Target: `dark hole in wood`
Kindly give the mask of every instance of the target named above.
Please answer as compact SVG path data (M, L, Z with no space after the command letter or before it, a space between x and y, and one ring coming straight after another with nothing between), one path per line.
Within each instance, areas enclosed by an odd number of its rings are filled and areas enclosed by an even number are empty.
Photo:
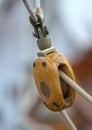
M47 67L47 63L45 62L43 62L42 65L43 68L46 68Z
M53 105L57 108L59 108L59 105L58 104L54 102Z
M44 81L40 83L40 87L42 92L46 98L49 98L50 94L50 91L48 86Z

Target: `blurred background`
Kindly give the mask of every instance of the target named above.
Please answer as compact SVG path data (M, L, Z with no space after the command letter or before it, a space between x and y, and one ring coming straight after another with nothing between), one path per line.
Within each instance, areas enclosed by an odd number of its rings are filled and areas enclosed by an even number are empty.
M32 27L29 21L29 15L24 5L21 0L0 0L0 130L62 130L68 130L67 126L64 123L62 119L59 114L60 113L55 113L50 111L41 103L35 84L33 77L32 70L32 63L36 57L36 53L39 51L37 47L36 40L32 34ZM48 27L50 33L50 37L52 42L52 45L56 47L58 52L64 53L71 63L76 76L76 80L78 84L82 86L91 96L92 94L92 13L91 15L92 9L92 0L53 0L41 0L41 5L43 9L45 18L45 22ZM80 96L78 94L77 100L73 107L68 109L68 113L79 130L92 130L92 106ZM35 0L29 0L31 6L34 10L35 6Z

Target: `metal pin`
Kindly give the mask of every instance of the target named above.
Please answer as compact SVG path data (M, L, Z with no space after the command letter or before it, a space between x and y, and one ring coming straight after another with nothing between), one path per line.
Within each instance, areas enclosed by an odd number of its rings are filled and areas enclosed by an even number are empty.
M68 84L74 89L86 100L90 103L92 104L92 97L85 91L77 84L72 80L63 72L60 70L59 71L60 77Z
M34 22L37 23L37 19L36 16L30 7L28 1L27 0L23 0L23 2L27 9Z
M60 113L62 116L64 121L70 130L78 130L70 118L65 110L61 111Z

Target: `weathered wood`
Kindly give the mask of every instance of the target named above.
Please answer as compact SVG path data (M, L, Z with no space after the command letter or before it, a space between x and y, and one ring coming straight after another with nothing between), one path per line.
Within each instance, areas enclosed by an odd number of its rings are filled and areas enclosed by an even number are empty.
M48 55L44 57L40 57L35 60L33 64L33 70L34 76L38 91L39 91L41 98L44 103L50 110L55 111L59 111L63 109L71 106L74 102L76 98L76 91L73 89L68 85L61 79L60 78L58 70L60 69L68 75L71 79L75 81L75 77L72 69L70 64L67 59L64 55L60 53L54 53L56 52L49 54Z

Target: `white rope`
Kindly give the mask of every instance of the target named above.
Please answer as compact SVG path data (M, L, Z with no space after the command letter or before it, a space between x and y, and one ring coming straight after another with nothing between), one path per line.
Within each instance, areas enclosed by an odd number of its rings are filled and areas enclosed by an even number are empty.
M70 130L78 130L68 115L65 110L61 111L60 113L62 116L64 121Z
M23 0L23 2L29 13L32 18L36 23L37 21L37 19L34 13L30 7L28 1L27 0Z
M41 1L40 0L36 0L36 8L41 8Z
M90 103L92 104L92 97L85 91L77 84L72 80L63 72L60 70L59 71L60 77L68 84L74 89L85 99Z

